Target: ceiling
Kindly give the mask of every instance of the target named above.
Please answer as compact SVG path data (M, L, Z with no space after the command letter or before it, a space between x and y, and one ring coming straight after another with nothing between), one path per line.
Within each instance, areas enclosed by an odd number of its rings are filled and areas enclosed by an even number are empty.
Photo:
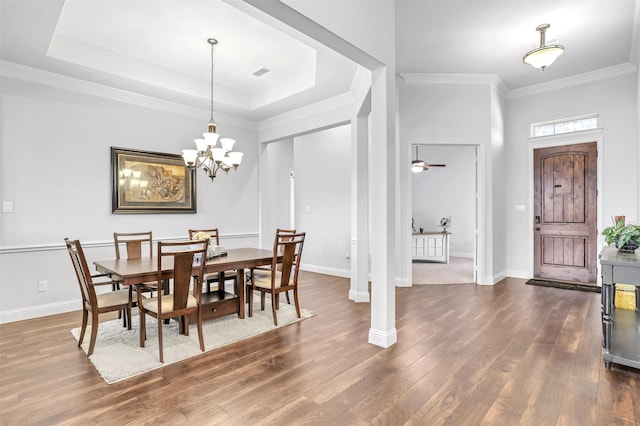
M349 92L359 66L308 37L278 22L238 0L194 0L188 1L142 0L0 0L1 30L0 59L126 91L209 110L212 49L206 40L213 37L219 41L214 53L214 111L258 121L313 103ZM509 90L635 61L638 49L639 25L639 0L522 1L506 0L396 0L396 72L401 73L496 74ZM547 42L556 41L565 46L565 54L543 72L521 63L523 53L537 46L540 38L534 27L548 22ZM258 78L251 74L262 67L271 71Z

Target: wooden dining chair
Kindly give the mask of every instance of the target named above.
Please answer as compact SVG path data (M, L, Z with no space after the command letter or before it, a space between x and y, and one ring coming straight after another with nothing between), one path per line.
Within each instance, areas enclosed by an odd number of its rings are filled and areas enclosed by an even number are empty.
M247 286L249 293L248 297L249 309L249 316L251 317L253 313L253 296L255 291L259 291L261 295L261 309L265 310L265 295L270 293L274 323L277 327L277 314L276 312L279 307L279 294L283 292L293 291L294 302L298 318L300 318L300 312L298 292L298 275L302 252L306 233L282 233L276 234L276 241L274 245L272 263L269 272L266 276L262 275L256 275L255 270L251 270Z
M189 229L189 238L192 239L199 232L207 233L210 237L209 245L211 246L220 245L219 234L218 228L214 228L212 229ZM215 284L214 290L220 289L219 283L219 273L209 274L205 275L206 289L207 293L211 293L212 288L212 284ZM224 280L232 280L234 285L234 289L237 289L237 271L233 270L224 272ZM224 291L224 285L221 289Z
M268 265L264 266L258 266L248 271L248 275L252 273L259 278L264 277L268 277L270 273L272 265ZM278 235L287 235L295 234L297 230L293 229L290 230L286 229L276 228L273 250L275 251L278 240ZM288 290L285 293L287 304L290 304L290 299ZM247 286L247 293L246 300L249 301L249 290ZM282 264L278 264L278 268L280 268Z
M115 311L125 311L129 328L131 323L131 302L129 290L113 290L113 287L109 292L97 294L95 290L96 286L113 286L112 280L105 274L99 274L91 275L82 247L79 240L72 240L65 238L66 246L76 273L82 296L82 302L83 314L81 330L77 346L81 346L85 334L89 312L91 312L91 333L89 349L86 355L91 356L94 350L99 322L98 318L100 314Z
M165 294L158 292L156 297L143 298L141 293L138 293L138 306L140 317L140 346L144 348L146 337L146 315L156 318L158 326L159 358L163 364L163 347L162 336L163 320L173 318L180 318L184 333L188 336L189 326L189 316L195 314L201 351L204 351L204 341L202 327L202 312L201 307L202 285L205 269L208 240L168 242L159 241L157 250L158 268L158 282L162 281L162 274L172 265L173 286L170 286L169 293ZM194 283L192 292L191 290L192 276Z
M152 231L145 231L141 232L114 232L113 234L116 259L126 258L127 259L139 259L143 257L152 256L153 252L153 244ZM136 286L130 286L128 289L132 296L132 306L136 306L137 302L137 298L132 295L133 291L147 293L153 297L153 291L158 289L158 283L154 281L151 282L146 282ZM115 276L111 278L117 283L122 280Z

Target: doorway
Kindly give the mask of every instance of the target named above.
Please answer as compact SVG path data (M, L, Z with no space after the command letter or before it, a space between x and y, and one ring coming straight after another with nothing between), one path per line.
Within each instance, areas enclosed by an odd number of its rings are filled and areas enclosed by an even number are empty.
M448 238L448 263L425 261L420 257L414 260L413 245L411 255L412 284L444 284L477 283L476 253L478 216L477 145L424 143L411 145L411 161L415 160L416 155L427 164L441 164L445 167L431 167L418 173L411 173L410 179L412 200L411 205L411 214L414 231L419 234L421 228L425 233L442 232L441 219L450 218L451 224L446 230L451 233Z
M534 244L533 277L551 280L596 284L597 280L597 178L598 174L597 159L597 142L584 143L533 149L533 187L534 198L533 202Z

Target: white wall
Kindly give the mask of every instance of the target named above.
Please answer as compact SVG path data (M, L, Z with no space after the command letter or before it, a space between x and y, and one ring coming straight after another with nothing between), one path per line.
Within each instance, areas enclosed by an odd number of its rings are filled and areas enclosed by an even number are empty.
M452 233L450 240L450 251L452 256L473 258L474 250L475 222L475 147L471 146L421 145L419 149L419 158L424 161L435 164L447 164L444 168L434 167L417 174L412 174L412 185L413 215L416 231L421 227L426 231L441 231L439 224L442 217L451 217L451 225L447 230Z
M260 169L260 197L261 247L272 249L276 229L290 229L291 218L290 209L290 178L289 171L294 170L293 143L293 138L289 138L269 144L263 144L263 150Z
M242 166L235 172L220 175L212 185L202 171L197 171L197 214L111 214L111 179L110 146L178 154L182 148L191 148L194 139L200 137L208 122L208 111L198 111L193 116L177 113L161 103L158 110L69 90L3 77L1 82L2 132L0 167L0 199L14 202L14 212L2 214L0 228L0 322L81 308L78 285L63 242L65 237L77 238L90 247L86 253L90 260L113 257L112 235L113 231L153 230L155 239L185 237L189 227L219 227L223 235L235 237L222 240L225 246L256 246L258 233L257 132L250 124L246 127L218 119L220 133L237 139L236 149L245 152ZM37 292L38 280L48 280L48 292ZM74 81L70 79L66 83L73 86Z
M271 248L273 243L273 234L276 228L288 229L290 217L289 213L290 187L289 171L294 170L294 213L293 222L297 231L307 233L303 254L302 267L306 270L343 276L349 276L349 263L345 256L350 250L350 203L351 125L345 125L265 144L261 165L261 199L262 247Z
M345 256L350 250L350 203L351 125L346 125L295 138L294 147L295 179L295 222L297 230L307 232L302 263L309 270L343 276L349 276L349 264Z
M513 211L515 205L528 205L532 196L529 192L529 146L530 124L594 113L599 113L599 125L602 129L603 151L599 155L603 165L602 176L602 193L598 195L602 199L603 215L598 220L601 225L608 226L612 215L626 215L629 220L640 223L639 206L640 181L638 167L639 151L636 73L628 73L606 79L548 91L509 98L507 102L507 174L509 178L507 184L507 263L512 275L527 275L533 246L529 236L530 230L529 221L531 212L521 213Z

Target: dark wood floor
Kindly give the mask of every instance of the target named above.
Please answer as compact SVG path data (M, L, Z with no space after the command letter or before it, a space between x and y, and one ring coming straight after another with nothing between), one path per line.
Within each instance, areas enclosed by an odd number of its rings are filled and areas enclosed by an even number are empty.
M366 343L370 324L369 305L347 301L348 280L305 272L302 281L301 305L318 313L316 317L110 386L104 383L68 331L80 324L80 313L71 313L0 326L0 423L4 425L52 424L203 424L251 425L255 424L380 425L640 425L640 372L617 367L607 372L601 361L600 294L524 285L524 280L507 279L495 286L457 285L431 285L397 289L397 326L399 342L386 350Z

